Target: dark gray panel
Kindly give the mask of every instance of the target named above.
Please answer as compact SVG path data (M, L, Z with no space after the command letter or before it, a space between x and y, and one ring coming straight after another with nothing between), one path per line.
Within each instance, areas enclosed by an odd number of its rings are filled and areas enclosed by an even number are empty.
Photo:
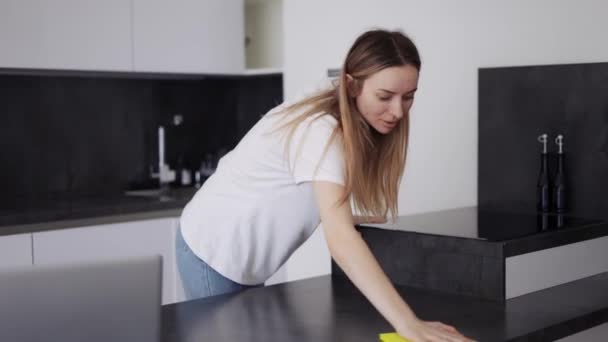
M152 74L2 69L0 73L0 158L2 165L0 169L0 209L5 208L16 198L34 199L95 196L121 193L129 184L140 183L148 179L150 166L157 166L157 126L166 126L167 160L174 169L180 160L186 167L197 169L205 155L232 148L257 119L274 104L282 101L282 75L247 77L216 77ZM172 126L172 116L180 113L184 118L183 125L176 127Z
M566 170L568 179L568 201L570 212L579 216L593 218L608 218L608 133L608 63L582 64L497 68L479 69L479 159L478 198L480 207L535 210L536 200L536 181L540 164L539 154L540 146L536 139L542 133L549 134L551 143L549 149L553 160L556 149L554 138L560 133L565 135ZM554 161L549 165L553 173L555 169Z
M502 245L481 240L455 238L451 237L420 234L402 231L393 231L371 228L360 228L363 238L387 275L393 283L442 292L500 301L504 301L504 274L502 266ZM344 275L343 271L334 263L332 267L332 274Z

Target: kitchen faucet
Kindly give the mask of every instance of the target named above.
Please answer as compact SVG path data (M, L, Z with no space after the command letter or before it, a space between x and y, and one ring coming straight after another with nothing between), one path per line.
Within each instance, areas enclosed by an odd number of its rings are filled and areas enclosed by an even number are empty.
M175 171L170 169L169 165L165 163L165 132L163 126L159 126L158 129L158 173L151 173L151 177L155 179L158 178L159 182L161 188L167 185L171 182L175 181L176 176Z

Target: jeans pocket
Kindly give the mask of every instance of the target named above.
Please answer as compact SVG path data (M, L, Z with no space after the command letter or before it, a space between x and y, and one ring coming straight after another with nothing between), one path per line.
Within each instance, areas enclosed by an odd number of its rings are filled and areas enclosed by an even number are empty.
M205 263L201 263L203 264L203 271L204 275L202 279L203 279L203 287L202 289L203 293L203 297L211 296L215 295L214 291L213 284L210 278L210 266Z

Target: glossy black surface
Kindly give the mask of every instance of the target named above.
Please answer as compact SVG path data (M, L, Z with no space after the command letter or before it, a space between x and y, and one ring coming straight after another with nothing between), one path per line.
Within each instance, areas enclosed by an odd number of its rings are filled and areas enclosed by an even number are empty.
M361 342L377 341L379 333L392 331L390 326L350 282L347 278L338 276L325 276L262 288L251 289L235 295L231 294L163 306L163 342L216 341L263 342L276 341L305 342L333 342L338 341ZM398 290L420 318L427 320L438 320L455 326L463 333L479 341L550 341L591 327L608 320L608 273L599 275L516 298L500 303L469 298L464 296L439 294L431 291L399 286Z
M533 235L544 232L576 228L598 223L603 220L580 218L562 214L539 213L537 214L509 213L486 210L478 210L478 238L485 239L489 241L504 241Z
M564 231L570 229L574 229L600 223L606 221L599 219L583 218L562 214L539 214L532 212L501 211L474 207L460 208L406 216L400 216L394 221L383 224L365 224L361 226L371 226L379 228L445 236L485 240L493 242L501 242L536 235L540 235L556 231Z

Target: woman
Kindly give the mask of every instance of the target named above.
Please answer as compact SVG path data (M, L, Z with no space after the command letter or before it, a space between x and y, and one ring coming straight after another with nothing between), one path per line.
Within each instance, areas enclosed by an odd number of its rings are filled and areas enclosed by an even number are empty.
M358 223L397 214L398 191L405 161L408 136L408 114L413 102L421 63L417 49L411 40L400 32L373 30L359 36L348 52L338 83L326 90L292 104L284 104L270 111L251 129L235 148L221 159L216 171L206 182L184 209L177 238L178 264L188 299L247 289L264 283L312 233L321 221L331 256L350 279L399 333L413 341L469 341L452 327L436 322L420 321L397 292L354 227ZM353 218L350 203L366 216Z

